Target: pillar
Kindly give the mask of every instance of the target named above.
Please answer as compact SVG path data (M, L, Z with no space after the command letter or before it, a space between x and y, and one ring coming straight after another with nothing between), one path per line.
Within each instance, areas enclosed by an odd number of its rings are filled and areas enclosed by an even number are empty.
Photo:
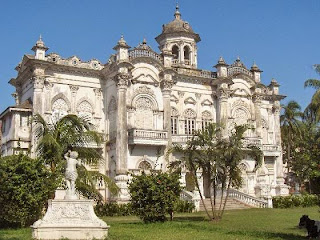
M262 125L261 110L261 96L259 95L254 95L253 98L253 100L255 112L256 129L256 133L257 137L261 138L262 136Z
M219 87L217 92L218 102L218 114L217 119L219 124L223 127L222 132L222 137L227 137L228 135L227 121L228 119L228 103L229 91L227 88L227 86L223 86Z
M129 181L129 177L127 174L127 165L128 143L128 134L127 125L128 127L127 119L126 96L127 89L129 80L129 74L125 73L120 73L116 75L115 80L117 84L117 89L118 93L117 100L117 126L116 149L116 175L115 179L116 183L120 190L117 199L120 202L125 202L129 201L130 196L128 190L127 182Z

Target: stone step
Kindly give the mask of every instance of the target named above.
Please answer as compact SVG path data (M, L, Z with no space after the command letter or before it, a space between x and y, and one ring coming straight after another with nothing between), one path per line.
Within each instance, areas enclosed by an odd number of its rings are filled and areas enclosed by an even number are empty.
M225 211L226 210L242 209L246 209L253 208L253 207L243 203L237 200L232 198L228 198L226 205ZM209 200L208 198L204 200L205 204L207 208L207 209L211 211L212 208L211 207L210 198ZM216 200L216 205L218 209L220 205L220 198ZM202 201L200 201L200 211L204 211L204 209ZM223 202L224 204L225 199L224 197Z

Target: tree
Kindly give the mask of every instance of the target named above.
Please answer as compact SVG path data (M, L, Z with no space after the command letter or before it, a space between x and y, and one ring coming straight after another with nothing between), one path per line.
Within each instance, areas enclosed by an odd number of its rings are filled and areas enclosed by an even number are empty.
M304 85L305 89L307 87L311 87L315 89L316 91L312 97L310 104L307 106L304 112L305 116L305 118L313 122L318 123L320 119L320 80L316 79L309 79L305 81ZM317 65L314 65L315 70L319 75L320 73L320 66L319 64L315 64Z
M155 222L162 222L166 221L166 214L170 214L171 220L173 219L173 213L176 201L178 201L181 190L180 183L180 175L175 173L165 173L156 171L152 171L148 176L144 171L141 175L135 176L134 175L132 180L129 184L129 190L131 198L131 203L133 211L146 223Z
M291 157L292 151L291 153L294 143L295 138L296 140L296 136L299 132L299 124L301 123L300 118L302 117L301 108L299 104L295 101L291 101L286 105L282 105L283 111L284 109L283 113L280 117L281 126L282 140L282 144L283 148L286 153L283 157L284 157L284 161L288 163L288 168L290 167L292 156Z
M42 160L36 159L32 159L22 154L0 158L0 226L5 227L24 227L28 226L38 219L40 218L43 209L47 201L49 194L57 188L57 181L53 181L52 178L57 178L43 164Z
M236 188L241 186L241 171L239 167L240 162L248 156L251 156L256 162L256 166L260 165L262 158L262 154L261 150L254 146L245 146L242 140L244 139L244 132L248 129L247 125L236 126L234 130L228 138L220 138L220 129L216 124L211 123L202 131L196 131L191 140L186 143L187 146L177 145L172 148L172 152L180 153L181 155L180 160L172 163L171 167L175 168L184 166L192 173L204 207L207 215L210 220L218 220L222 218L231 186ZM210 196L210 203L213 211L210 214L204 202L204 197L200 190L199 182L197 180L197 173L198 169L201 169L204 177L205 175L208 179L208 189L213 198ZM221 199L219 209L216 205L216 192L219 187L221 190ZM224 203L223 200L224 194L226 194ZM213 188L213 194L211 191Z
M295 140L295 144L294 151L292 151L292 156L295 161L292 161L291 170L294 172L300 183L307 182L310 193L319 193L320 188L318 188L320 176L320 136L319 127L314 123L307 121L305 121L300 124L300 134L296 136Z
M64 155L68 150L77 151L83 163L93 166L98 164L101 159L101 153L98 147L103 141L102 136L97 132L93 130L91 124L87 121L75 115L66 115L56 122L49 124L38 114L33 118L36 125L36 136L38 140L37 150L38 156L42 159L44 163L50 167L51 172L60 177L64 176L65 162ZM111 179L97 171L88 171L84 165L78 166L78 177L76 181L76 188L83 196L100 201L104 200L96 188L96 181L103 180L112 193L116 193L118 189L114 182Z

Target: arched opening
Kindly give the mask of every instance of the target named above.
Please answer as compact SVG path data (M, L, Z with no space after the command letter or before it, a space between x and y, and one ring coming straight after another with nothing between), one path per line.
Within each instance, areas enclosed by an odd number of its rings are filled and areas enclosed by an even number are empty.
M189 65L190 63L190 50L188 46L185 46L184 49L184 60L185 64Z
M173 57L176 61L177 60L179 59L179 50L178 46L174 45L172 48L172 51Z

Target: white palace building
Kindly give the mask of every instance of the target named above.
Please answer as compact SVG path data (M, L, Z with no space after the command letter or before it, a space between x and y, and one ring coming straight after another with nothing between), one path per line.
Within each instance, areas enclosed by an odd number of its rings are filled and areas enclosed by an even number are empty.
M7 108L0 116L2 123L2 135L1 152L2 156L15 154L19 149L30 150L34 157L36 141L30 121L31 116L36 113L41 114L48 122L68 114L77 114L90 120L95 127L112 144L101 147L104 161L99 165L99 171L113 177L122 190L118 200L128 200L127 184L128 172L138 172L142 169L166 169L168 163L163 153L174 143L185 143L195 130L204 128L208 122L222 123L226 126L222 134L226 136L234 124L250 123L255 128L246 132L246 143L258 145L264 153L264 162L261 168L254 172L254 160L244 158L241 164L244 181L240 192L257 198L288 194L288 187L284 183L284 172L281 148L280 123L280 100L284 98L279 92L279 84L273 78L267 86L261 82L261 71L255 63L249 70L238 57L232 64L227 64L221 56L217 63L215 72L197 68L197 45L201 40L199 35L195 33L189 23L183 20L177 6L173 21L163 25L162 31L155 39L159 45L160 53L155 51L144 41L136 47L130 48L122 36L114 48L115 54L104 64L95 59L85 62L75 56L63 58L57 53L47 53L48 48L40 38L32 49L36 54L26 54L16 68L17 76L8 82L17 89L12 95L15 99L16 104ZM108 192L101 183L98 187L107 200L110 196ZM185 172L180 180L185 184ZM172 155L171 160L179 157ZM199 172L199 179L204 182Z

